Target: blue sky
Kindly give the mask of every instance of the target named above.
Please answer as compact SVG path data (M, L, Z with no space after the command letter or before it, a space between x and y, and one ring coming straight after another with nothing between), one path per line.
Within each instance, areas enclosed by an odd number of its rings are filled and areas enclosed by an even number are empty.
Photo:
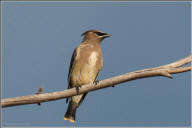
M3 2L2 15L2 60L3 72L2 81L2 97L5 98L33 94L38 90L40 86L44 86L44 92L50 92L64 90L67 86L67 75L71 56L74 49L82 40L81 34L85 31L91 29L97 29L113 35L102 42L101 46L103 53L104 63L103 70L100 72L98 80L102 80L114 76L133 71L167 64L190 55L190 32L191 24L190 2ZM63 117L67 107L65 100L61 100L44 103L40 106L35 104L31 105L19 106L2 109L2 116L3 126L189 126L191 118L190 76L190 72L173 75L174 79L170 79L162 77L157 77L138 80L125 83L119 85L114 88L108 88L92 92L88 95L83 103L77 111L77 121L73 124L63 120Z

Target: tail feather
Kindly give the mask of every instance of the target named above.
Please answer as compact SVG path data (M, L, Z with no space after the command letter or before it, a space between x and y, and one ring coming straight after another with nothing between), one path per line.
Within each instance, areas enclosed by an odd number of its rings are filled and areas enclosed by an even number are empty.
M81 94L76 96L74 96L70 98L68 108L66 113L64 117L64 120L71 120L69 121L73 123L74 121L75 123L75 119L76 111L77 109L84 99L87 94L86 92L85 94Z
M75 117L76 113L77 105L73 104L75 103L70 102L66 113L64 117L64 120L68 120L72 123L76 122L75 121Z

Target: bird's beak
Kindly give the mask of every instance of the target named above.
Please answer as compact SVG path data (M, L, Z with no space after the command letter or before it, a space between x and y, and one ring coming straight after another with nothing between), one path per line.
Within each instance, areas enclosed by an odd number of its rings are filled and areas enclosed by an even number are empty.
M111 35L106 33L102 36L105 38L106 37L110 37Z

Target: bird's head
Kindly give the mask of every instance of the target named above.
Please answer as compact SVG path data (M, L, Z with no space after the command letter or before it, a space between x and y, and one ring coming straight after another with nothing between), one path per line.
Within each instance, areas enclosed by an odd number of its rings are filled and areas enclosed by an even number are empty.
M96 40L101 41L107 37L108 37L112 36L108 34L98 30L89 30L85 32L81 35L84 36L84 40L87 40L85 39L90 40Z

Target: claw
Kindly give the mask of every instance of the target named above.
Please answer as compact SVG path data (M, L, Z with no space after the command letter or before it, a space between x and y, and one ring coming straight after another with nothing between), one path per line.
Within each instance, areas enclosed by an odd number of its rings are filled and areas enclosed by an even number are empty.
M99 80L96 80L92 83L96 85L99 83Z
M79 86L76 86L76 91L78 95L79 93Z

